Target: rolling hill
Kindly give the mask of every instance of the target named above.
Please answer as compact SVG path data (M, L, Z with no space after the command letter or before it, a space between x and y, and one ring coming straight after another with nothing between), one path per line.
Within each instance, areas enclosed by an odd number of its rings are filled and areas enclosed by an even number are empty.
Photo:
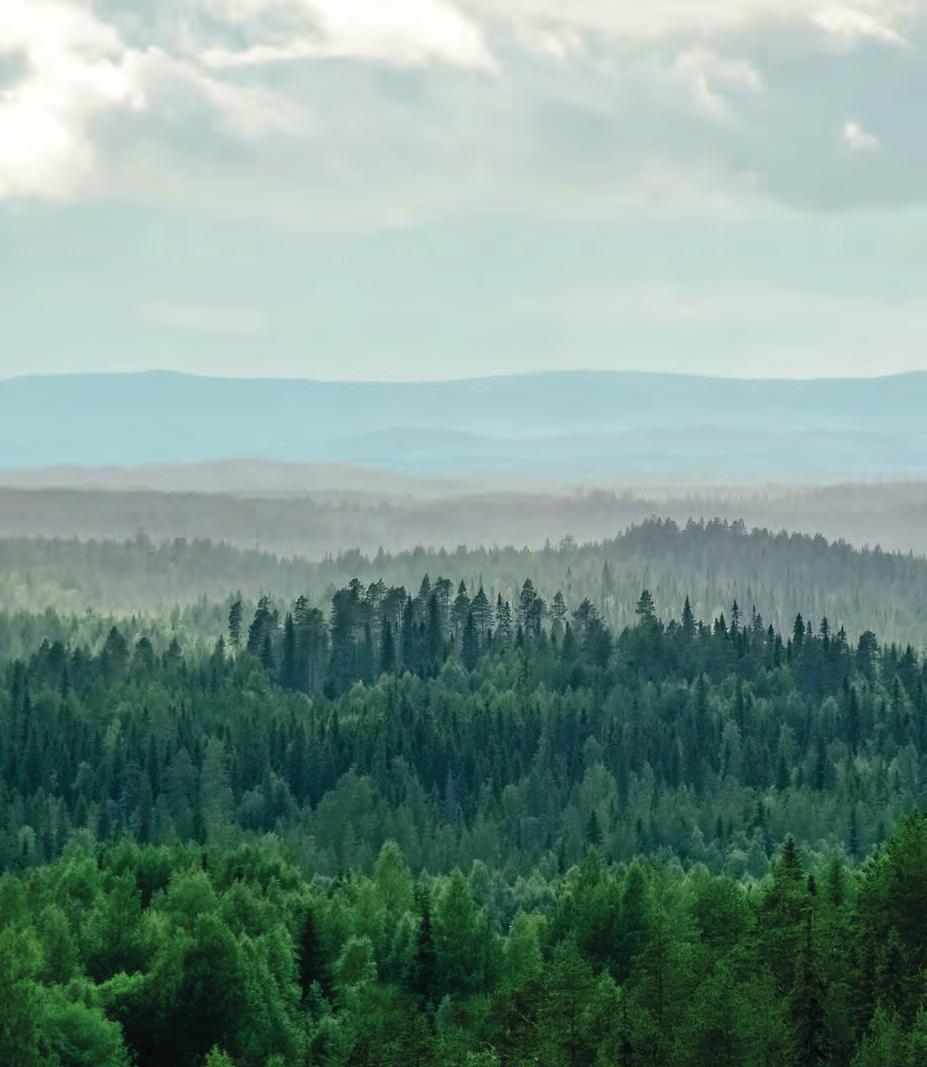
M435 382L334 382L306 380L204 378L164 372L14 378L0 382L0 467L19 469L67 464L89 466L191 463L247 456L311 464L346 464L391 469L401 473L493 479L494 483L636 483L657 480L693 483L823 482L867 478L913 478L927 475L927 372L882 378L760 381L642 373L559 373Z

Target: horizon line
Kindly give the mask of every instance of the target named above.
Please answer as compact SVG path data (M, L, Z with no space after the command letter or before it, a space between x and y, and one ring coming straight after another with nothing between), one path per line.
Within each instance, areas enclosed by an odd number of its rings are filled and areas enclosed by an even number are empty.
M873 382L927 375L927 365L923 368L872 374L822 374L799 377L794 376L746 375L630 368L611 369L599 368L555 368L533 371L520 371L437 378L340 378L255 374L212 374L155 367L138 370L86 370L41 372L0 377L0 385L18 382L53 380L67 378L117 378L172 377L217 382L253 382L300 383L326 385L403 386L447 385L551 377L631 377L677 379L765 384L771 383Z

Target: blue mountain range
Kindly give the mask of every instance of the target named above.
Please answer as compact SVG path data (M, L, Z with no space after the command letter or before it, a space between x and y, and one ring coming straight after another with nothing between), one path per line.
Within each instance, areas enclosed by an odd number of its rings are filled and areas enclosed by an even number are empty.
M927 477L927 372L875 378L795 380L754 380L633 372L567 372L433 382L333 382L309 380L209 378L167 372L94 374L24 377L0 381L0 467L21 469L54 465L97 466L190 463L249 456L308 463L344 463L384 468L410 474L511 475L562 481L684 479L703 481L812 480Z

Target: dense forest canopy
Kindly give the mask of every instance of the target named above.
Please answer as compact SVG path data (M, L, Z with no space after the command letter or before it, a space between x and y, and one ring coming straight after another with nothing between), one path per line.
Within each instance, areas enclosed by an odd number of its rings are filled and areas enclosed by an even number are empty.
M592 842L614 861L660 849L737 874L763 875L775 848L789 831L824 853L839 846L857 858L883 839L900 813L922 801L926 664L911 645L881 644L872 630L851 641L842 627L798 615L785 633L735 604L711 621L697 621L687 598L678 617L661 622L649 590L636 599L636 622L616 634L588 599L570 611L559 591L546 602L527 578L515 602L427 576L415 590L355 580L335 592L325 611L302 596L284 609L265 596L248 615L238 598L228 608L225 637L184 645L170 628L100 620L6 617L7 638L18 626L48 633L27 656L8 662L0 702L0 859L12 866L52 860L76 828L107 838L130 832L144 841L211 838L205 780L217 790L222 834L281 832L314 869L368 866L386 839L397 839L413 864L440 870L481 859L518 873L544 861L566 868Z
M78 838L54 865L0 878L0 1062L21 1067L60 1064L100 1067L288 1067L294 1065L489 1067L623 1067L780 1064L920 1067L927 1056L927 1012L922 1005L927 913L927 821L912 815L871 863L855 871L837 861L811 869L790 838L779 851L771 876L758 887L663 860L608 866L594 846L565 874L541 870L511 884L483 863L439 877L413 872L396 845L384 845L370 873L307 878L287 860L272 838L231 848L123 843L103 847Z
M696 614L712 619L736 600L748 610L755 604L768 620L785 630L799 611L813 618L839 619L852 637L874 628L885 639L927 646L927 560L919 557L852 547L817 536L745 528L742 522L691 521L683 525L654 518L603 542L581 544L569 538L540 550L508 547L446 550L422 549L396 554L347 551L321 562L238 549L222 543L182 539L155 544L142 534L127 542L0 539L0 610L39 611L51 607L61 614L100 612L164 614L205 597L216 601L239 589L251 603L264 593L291 600L303 593L320 602L353 578L416 589L424 574L445 575L456 586L462 579L473 592L482 583L488 596L515 599L525 577L544 590L561 590L571 608L588 597L608 624L617 630L633 620L633 604L642 587L649 587L662 611L677 611L687 595ZM216 636L218 617L204 606L198 617L206 635Z
M730 1064L923 1064L927 1047L922 975L927 958L927 822L913 812L926 798L927 664L912 646L884 642L869 628L851 639L836 619L798 615L783 630L736 603L701 621L686 597L672 618L645 588L625 608L634 622L614 629L590 598L569 606L563 594L523 579L511 598L434 575L411 587L353 579L323 600L230 599L201 612L225 631L213 641L168 619L8 615L3 621L7 647L25 649L4 663L0 695L0 1063L113 1067L447 1064L474 1067Z

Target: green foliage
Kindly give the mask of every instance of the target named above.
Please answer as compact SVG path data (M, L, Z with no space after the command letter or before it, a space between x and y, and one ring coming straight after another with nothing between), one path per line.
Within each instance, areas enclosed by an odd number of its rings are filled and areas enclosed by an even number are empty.
M0 937L0 1050L3 1063L63 1067L203 1067L339 1064L384 1067L454 1063L588 1065L657 1063L681 1067L709 1062L730 1067L767 1063L919 1066L925 1062L927 1026L919 992L892 1008L897 981L885 964L869 968L865 948L879 939L883 922L899 929L907 875L926 850L923 815L911 817L872 864L843 872L847 898L839 905L818 890L791 847L783 849L770 877L759 887L666 860L607 866L597 859L562 873L536 871L512 882L475 864L468 874L423 876L410 887L403 858L391 844L371 875L305 879L272 839L244 848L115 844L89 852L79 848L50 865L4 877L0 890L8 907ZM613 901L638 934L615 953L581 943L587 916L605 900ZM100 977L98 942L90 931L103 929L114 912L125 916L124 943L141 946L131 971ZM770 903L787 891L789 903L778 912L784 941L799 946L789 977L768 968ZM51 915L68 935L70 977L61 983L42 958L42 941L35 935ZM308 913L313 916L311 947L318 973L331 974L330 993L317 979L301 989L299 977ZM434 900L434 962L425 981L432 995L420 993L425 908ZM135 910L124 911L126 880L142 887L156 870L160 884ZM912 990L927 961L915 951L898 962ZM378 938L371 938L370 901L378 907ZM396 966L396 944L405 944L405 966ZM828 968L835 956L845 959L838 972Z
M46 993L41 1007L40 1042L45 1062L63 1067L130 1067L130 1057L123 1043L122 1029L119 1024L106 1018L98 1008L89 1006L78 1000L69 1000L59 987Z
M11 923L0 930L0 1063L16 1064L27 1067L41 1063L39 1052L39 1031L41 1015L37 1001L37 986L31 981L37 961L38 950L31 932L23 934Z
M432 1064L489 1067L724 1064L927 1065L927 818L922 816L927 668L914 650L798 619L783 634L735 605L711 620L660 618L653 596L637 594L634 623L618 631L588 598L570 613L563 596L544 599L531 579L511 599L430 577L414 593L379 581L336 588L328 615L303 597L286 606L264 598L224 641L206 645L167 624L87 617L75 630L49 614L47 635L7 619L19 655L0 666L0 1046L0 1064L120 1067L385 1067Z
M836 842L855 860L881 842L903 812L923 801L927 668L910 647L879 646L870 632L857 646L824 622L814 632L802 620L787 641L755 612L747 625L733 609L731 621L660 620L647 606L635 624L615 634L588 600L571 614L545 615L534 586L522 587L515 630L507 600L468 629L479 594L469 600L462 634L457 629L468 593L451 602L448 581L437 578L412 597L405 589L355 582L334 594L330 622L303 597L282 613L265 598L248 626L253 652L179 642L168 629L101 623L96 645L40 640L30 655L0 668L0 864L13 870L53 859L76 832L157 843L188 840L228 846L273 831L307 864L330 876L352 867L370 868L386 840L395 838L413 869L447 870L479 860L518 869L576 864L591 845L609 862L660 849L735 875L761 876L790 828L812 850L833 857ZM927 940L923 891L912 889L911 911L898 933L905 953ZM98 968L129 967L135 946L113 944ZM375 675L390 633L404 635L386 656L394 671ZM613 936L599 930L603 953L623 951Z

